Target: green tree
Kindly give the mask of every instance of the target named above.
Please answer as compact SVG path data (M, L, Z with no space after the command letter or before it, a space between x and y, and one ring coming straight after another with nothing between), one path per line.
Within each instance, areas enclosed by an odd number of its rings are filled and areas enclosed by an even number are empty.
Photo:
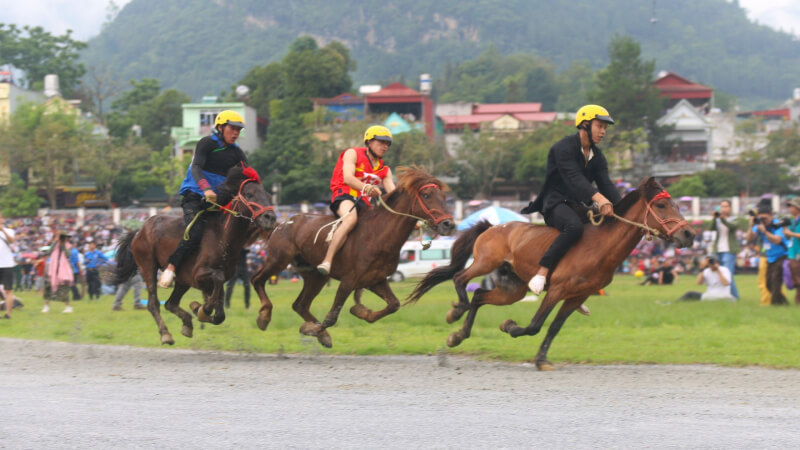
M98 190L105 200L111 202L115 184L122 173L134 170L138 162L149 157L151 152L148 146L142 142L130 137L126 139L101 137L93 137L92 139L84 143L84 147L79 156L79 165L83 174L95 180Z
M511 179L513 176L515 160L512 150L518 138L512 134L486 131L476 134L466 129L462 138L462 144L458 150L458 158L447 166L447 174L459 176L459 183L453 187L459 198L470 198L474 197L489 198L492 194L495 182L501 179Z
M84 148L91 135L90 126L82 121L76 110L64 102L54 101L42 105L26 104L20 105L6 126L3 134L7 143L3 148L13 168L19 171L32 169L34 178L30 181L43 187L46 191L50 206L56 207L56 190L58 186L71 183L75 175L75 165L79 150ZM13 152L14 158L10 158L8 152Z
M13 24L8 25L0 23L0 66L8 64L26 73L22 83L35 90L42 90L44 76L48 74L58 74L60 87L65 96L69 96L77 86L81 77L86 73L85 67L79 61L79 52L87 47L86 43L72 39L70 29L60 36L55 36L40 27L33 27L25 26L21 29Z
M706 187L701 177L696 175L691 176L685 176L675 183L669 186L669 189L673 197L690 196L705 197L707 194Z
M169 144L170 127L179 126L182 122L182 104L192 101L187 95L173 89L162 91L158 80L148 78L140 81L131 80L131 89L125 92L116 100L112 104L113 110L107 120L109 132L113 137L125 139L133 133L133 126L139 127L142 139L154 150L161 149Z
M616 122L615 127L630 129L641 127L644 122L650 130L656 128L656 120L660 117L663 106L663 102L658 91L652 84L655 64L654 60L642 61L640 44L630 37L617 35L611 41L608 47L610 62L606 67L596 73L596 88L590 92L589 98L591 102L604 106L609 111Z
M16 217L35 216L43 200L42 198L37 195L35 187L26 187L25 181L20 178L16 173L11 175L11 183L0 192L0 209L5 217Z
M561 122L555 122L543 128L523 136L519 142L518 149L512 149L513 154L520 155L515 159L514 178L519 181L535 184L538 188L543 183L546 175L547 159L550 148L557 142L565 136L574 133L574 128Z
M738 195L742 190L742 185L740 176L730 169L726 168L718 168L715 170L709 170L701 172L697 174L702 180L706 187L707 195L711 197L728 197Z

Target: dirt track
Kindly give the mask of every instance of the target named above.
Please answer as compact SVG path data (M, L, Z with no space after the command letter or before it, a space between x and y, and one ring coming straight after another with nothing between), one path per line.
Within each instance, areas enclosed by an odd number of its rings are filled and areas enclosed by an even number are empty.
M95 448L234 448L578 448L791 448L800 444L800 371L702 366L563 366L556 372L539 372L531 365L512 365L433 356L423 357L355 357L252 355L163 349L159 350L0 339L0 379L4 388L0 398L4 421L0 421L0 448L90 447Z

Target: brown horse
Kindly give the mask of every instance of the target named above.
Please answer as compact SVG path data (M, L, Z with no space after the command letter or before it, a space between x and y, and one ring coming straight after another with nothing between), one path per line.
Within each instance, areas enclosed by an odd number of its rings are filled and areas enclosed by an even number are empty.
M336 324L340 310L352 291L356 290L356 304L350 310L353 315L371 323L398 310L400 305L386 278L395 272L401 248L412 232L418 219L423 220L439 234L450 235L456 227L446 205L443 183L420 168L400 168L396 190L384 196L383 200L394 212L377 205L368 210L359 212L358 224L352 231L333 261L330 277L341 281L332 307L322 324L310 312L311 304L329 278L318 273L315 267L322 260L327 248L326 236L334 219L331 215L299 214L277 226L266 245L267 258L252 279L252 283L262 302L257 321L259 328L265 330L271 320L272 304L264 289L266 280L280 272L291 262L296 270L302 274L303 287L292 308L306 321L300 328L300 333L315 336L323 346L332 347L332 340L326 329ZM365 287L383 299L387 305L382 311L372 311L359 302L360 291Z
M616 269L630 253L645 234L654 234L681 247L686 247L692 244L695 233L680 214L677 206L662 186L651 177L643 181L638 188L627 195L615 207L615 212L623 219L608 219L600 226L587 225L581 240L572 247L548 277L547 292L531 322L527 327L520 327L510 318L501 324L500 329L514 337L537 334L551 311L560 300L564 302L551 325L535 359L539 370L551 370L555 367L547 360L547 353L552 341L569 315L591 295L610 283ZM450 265L434 269L415 288L407 302L414 302L434 286L448 279L453 279L459 300L447 314L447 322L452 323L468 311L462 329L451 334L447 340L447 345L453 348L469 337L478 308L484 305L509 305L523 298L528 290L527 283L539 270L538 261L559 233L556 229L519 222L513 222L495 226L481 221L456 240L453 247ZM469 303L466 286L471 279L495 271L496 287L491 290L478 289ZM472 253L474 261L467 269L463 268Z
M231 202L225 214L217 212L204 212L215 216L207 218L199 250L189 255L177 271L174 288L165 305L166 309L181 318L183 325L181 332L185 337L192 337L193 327L191 314L179 307L180 299L191 286L203 292L205 305L193 301L190 307L202 322L221 324L225 318L223 303L223 283L233 276L241 249L252 234L258 230L269 230L275 227L276 217L270 199L260 182L244 175L241 166L234 166L227 175L226 181L217 188L219 205ZM167 260L176 248L184 233L185 225L182 217L156 215L147 220L139 231L129 233L121 240L116 257L117 265L114 274L114 284L119 283L132 277L138 268L147 286L148 296L148 308L158 325L162 343L173 345L174 341L161 316L157 290L157 270L166 266Z

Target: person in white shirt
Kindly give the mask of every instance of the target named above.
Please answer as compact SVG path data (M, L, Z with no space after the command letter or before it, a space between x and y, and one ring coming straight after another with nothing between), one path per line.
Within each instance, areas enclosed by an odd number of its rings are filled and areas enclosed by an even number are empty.
M6 319L10 319L15 297L12 291L14 283L14 272L15 263L11 246L15 239L14 231L9 228L5 227L5 220L1 212L0 214L0 282L3 286L5 291L5 313L2 317Z
M698 284L706 284L707 288L705 293L690 291L683 295L679 300L698 300L707 301L722 300L737 301L731 292L731 274L727 267L722 266L716 258L709 256L704 259L701 263L702 271L698 274L697 281Z

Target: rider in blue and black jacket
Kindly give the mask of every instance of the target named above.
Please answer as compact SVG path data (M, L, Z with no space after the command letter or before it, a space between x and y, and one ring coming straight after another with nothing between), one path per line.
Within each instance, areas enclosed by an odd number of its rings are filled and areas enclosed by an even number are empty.
M191 164L179 192L183 196L182 205L185 225L190 224L199 211L211 205L205 201L216 201L217 195L214 189L225 181L227 173L234 165L247 165L247 159L242 149L235 143L245 125L242 116L234 111L227 110L219 113L215 120L215 127L211 135L203 138L197 144ZM189 230L188 240L182 239L177 248L168 260L168 265L160 277L158 286L166 288L170 286L175 276L175 272L185 257L198 247L203 234L205 218L202 214Z

